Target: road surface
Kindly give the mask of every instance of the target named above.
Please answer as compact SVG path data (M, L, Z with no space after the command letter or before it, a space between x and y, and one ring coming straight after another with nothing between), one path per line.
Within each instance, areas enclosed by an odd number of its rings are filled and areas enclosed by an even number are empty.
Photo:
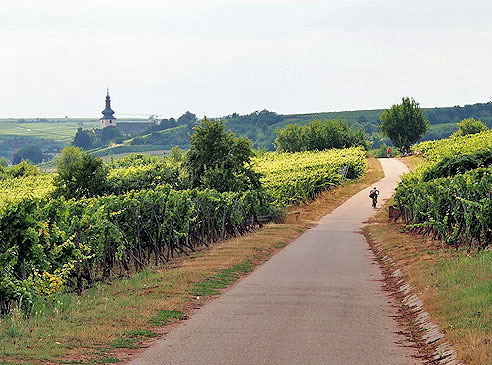
M208 303L164 338L158 341L133 360L131 364L389 364L419 364L412 356L412 348L401 345L406 339L398 334L398 326L391 316L395 313L390 304L391 300L381 287L382 274L364 238L359 232L364 222L374 213L368 193L371 187L354 196L341 206L323 218L318 226L309 230L252 273L215 300ZM380 190L379 206L391 196L400 175L408 170L403 163L394 159L381 159L386 177L374 185Z

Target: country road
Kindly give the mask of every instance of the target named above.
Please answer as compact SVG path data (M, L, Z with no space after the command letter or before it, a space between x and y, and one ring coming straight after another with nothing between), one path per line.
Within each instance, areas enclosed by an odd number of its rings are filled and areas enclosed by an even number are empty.
M131 364L389 364L420 364L412 355L413 349L403 345L406 339L398 333L399 329L394 319L395 310L391 305L391 299L381 288L382 275L364 238L359 232L365 221L374 214L368 194L369 188L354 196L341 206L323 218L318 226L309 230L224 294L208 303L167 335L139 355ZM381 159L386 177L374 185L381 191L378 208L391 196L400 175L408 170L403 163L395 159Z

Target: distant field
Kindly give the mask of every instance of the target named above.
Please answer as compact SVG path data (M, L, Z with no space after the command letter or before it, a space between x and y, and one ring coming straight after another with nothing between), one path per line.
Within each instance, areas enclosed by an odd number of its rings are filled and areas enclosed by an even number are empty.
M368 121L378 121L383 109L377 109L373 110L362 110L352 111L330 112L326 112L303 114L293 114L285 115L285 118L283 122L278 124L289 124L293 123L300 124L306 124L313 120L319 120L334 119L339 120L341 119L346 120L350 123L359 122L359 118L364 118Z
M11 158L15 149L14 144L14 140L17 136L17 145L18 149L33 145L40 147L43 151L53 146L59 147L63 147L70 144L73 140L78 128L89 129L94 128L99 126L99 119L66 118L56 119L24 119L26 120L0 118L0 157ZM118 119L121 121L127 120L125 119Z
M99 119L56 119L48 121L27 120L22 122L12 119L0 119L0 139L7 137L9 139L16 135L19 136L47 139L58 142L71 142L79 127L86 129L94 128L99 126Z

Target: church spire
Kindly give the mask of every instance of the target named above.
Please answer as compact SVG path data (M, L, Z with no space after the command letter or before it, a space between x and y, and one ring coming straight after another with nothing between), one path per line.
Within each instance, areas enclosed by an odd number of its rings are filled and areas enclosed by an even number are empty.
M100 120L100 129L110 126L116 126L116 118L113 116L114 112L111 108L111 102L109 94L109 88L107 88L107 93L105 101L105 108L102 112L103 116Z
M114 112L111 108L110 103L109 88L107 89L106 104L105 108L102 112L103 116L101 119L102 120L112 120L117 119L113 116Z

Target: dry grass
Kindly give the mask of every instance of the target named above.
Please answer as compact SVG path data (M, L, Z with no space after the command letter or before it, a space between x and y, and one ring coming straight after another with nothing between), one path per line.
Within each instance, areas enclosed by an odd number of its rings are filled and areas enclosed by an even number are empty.
M396 264L402 271L406 279L414 288L423 302L433 321L438 324L448 340L456 349L461 360L470 365L479 365L492 364L492 305L491 299L492 261L492 252L478 252L470 253L445 247L441 243L413 233L402 233L403 226L388 220L387 206L377 214L373 222L377 223L363 229L368 240L382 245L386 254L393 258Z
M323 194L316 202L291 208L300 214L290 214L284 224L268 224L256 231L241 237L222 242L209 248L204 248L186 257L180 257L167 266L145 270L129 278L116 280L111 285L101 284L87 291L81 296L65 295L57 298L49 313L39 313L26 320L18 314L1 321L0 338L0 362L29 363L34 362L61 363L62 359L68 363L104 363L131 358L138 349L126 348L114 349L121 346L138 347L143 343L148 345L152 340L144 336L131 341L129 333L155 333L162 335L169 331L170 326L154 327L148 321L161 311L179 311L188 316L210 298L198 298L189 293L195 286L217 276L224 270L239 265L256 266L267 260L277 251L295 239L305 230L357 192L383 177L381 166L375 158L369 158L367 174L358 181L344 183L341 187Z
M420 165L426 161L425 157L421 156L406 156L408 157L399 158L399 160L406 164L408 168L412 171L413 171Z

